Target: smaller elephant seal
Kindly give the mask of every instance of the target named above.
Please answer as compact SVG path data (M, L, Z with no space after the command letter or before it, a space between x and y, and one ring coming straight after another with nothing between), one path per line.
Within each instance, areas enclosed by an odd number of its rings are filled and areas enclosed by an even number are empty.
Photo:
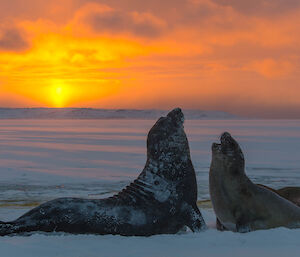
M260 184L256 184L259 186L265 187L265 188L270 190L276 193L282 197L292 202L298 206L300 207L300 187L286 187L278 189L274 189L267 186Z
M245 165L244 156L237 142L233 139L229 133L225 132L221 137L221 144L214 143L212 146L212 159L209 176L209 186L212 204L215 212L218 219L225 229L237 232L247 232L257 230L274 228L279 227L296 228L300 228L300 207L285 199L276 193L270 190L252 183L245 173Z
M147 160L143 170L136 180L120 192L112 197L101 199L59 198L45 203L33 209L14 221L8 222L0 222L0 236L36 231L51 232L65 232L77 234L115 234L127 236L149 236L157 234L171 234L176 233L186 226L193 231L202 231L206 226L201 214L196 204L197 198L197 186L195 172L191 161L188 141L183 127L184 117L182 112L179 108L173 110L165 117L159 119L149 132L147 142Z
M257 185L266 189L270 190L275 193L286 199L300 207L300 188L298 187L286 187L278 189L274 189L265 185L261 184L257 184ZM216 228L221 231L225 231L226 229L221 223L217 217L216 222Z

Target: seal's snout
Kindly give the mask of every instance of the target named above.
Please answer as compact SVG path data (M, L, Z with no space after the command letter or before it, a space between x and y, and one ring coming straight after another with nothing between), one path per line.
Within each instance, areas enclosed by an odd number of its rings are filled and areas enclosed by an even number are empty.
M182 125L184 122L184 114L183 114L181 109L180 108L176 108L174 109L170 112L168 113L167 117L171 118L173 122L174 122L179 125Z
M221 145L223 146L230 145L234 144L234 141L231 135L229 134L231 133L225 132L221 135L220 142L221 140Z
M229 140L228 139L232 138L230 133L228 132L224 132L221 136L220 140L221 138L221 142L225 140Z
M228 132L224 132L221 137L220 139L221 143L221 149L224 154L230 155L234 152L241 152L241 150L238 143L236 141Z

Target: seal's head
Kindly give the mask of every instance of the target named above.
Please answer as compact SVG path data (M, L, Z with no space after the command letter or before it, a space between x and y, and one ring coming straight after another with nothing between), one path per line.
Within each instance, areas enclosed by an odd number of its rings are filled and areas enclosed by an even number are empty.
M220 140L221 142L220 144L216 143L212 143L212 151L213 157L212 157L214 161L223 167L227 167L231 172L235 172L235 169L232 169L233 167L242 168L244 167L244 156L241 149L239 145L228 132L224 132L221 136Z
M176 179L180 174L179 169L186 170L186 169L181 168L185 165L190 161L190 154L188 142L184 129L183 125L184 121L184 116L180 108L177 108L168 113L167 117L161 117L150 130L148 135L147 144L147 154L148 160L150 167L154 167L152 171L158 175L162 175L165 177L172 178L172 176L176 175Z

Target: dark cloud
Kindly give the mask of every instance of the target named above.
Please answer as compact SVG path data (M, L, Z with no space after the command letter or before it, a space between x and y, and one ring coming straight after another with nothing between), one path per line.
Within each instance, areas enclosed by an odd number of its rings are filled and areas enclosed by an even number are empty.
M207 16L207 6L210 3L214 3L220 6L230 6L242 13L254 15L267 15L280 14L286 11L293 10L300 6L300 0L153 0L149 1L133 0L64 0L62 5L61 0L8 0L0 0L0 21L7 18L36 19L42 18L45 19L50 19L56 22L66 22L71 19L74 12L86 4L93 3L108 5L117 10L121 10L125 12L137 11L138 12L149 12L154 14L167 20L178 21L178 17L182 19L188 19L192 15L197 15L196 11L189 8L192 2L196 2L203 7L198 14L200 16L202 15Z
M16 29L7 29L1 33L0 34L0 50L11 51L17 51L24 50L29 47L28 43L23 37L20 32Z
M76 3L78 7L78 5L82 5L86 4L90 2L108 5L116 9L120 9L124 10L129 11L150 12L157 14L161 14L169 12L173 12L174 10L181 11L183 7L187 5L189 2L189 0L153 0L149 1L133 0L93 0L94 1L88 0L74 0L74 3Z
M300 6L300 1L298 0L211 0L214 2L220 5L226 6L230 6L235 9L243 13L254 15L275 15L280 14L287 11L294 10L295 8Z
M163 21L148 13L128 12L109 10L111 11L97 12L89 14L87 18L88 22L92 27L95 31L99 32L126 33L130 33L142 37L155 37L159 36L163 32L165 28L165 24Z
M81 3L80 0L29 0L0 0L0 25L3 21L12 20L27 20L48 19L53 21L57 23L64 23L71 19L73 15L75 10L79 8L84 2Z
M292 11L296 8L300 7L300 0L162 0L153 0L149 1L133 0L93 0L93 2L109 5L114 8L128 11L149 12L153 13L158 16L163 17L168 20L175 18L177 22L179 18L189 20L189 16L194 15L203 16L205 17L212 14L211 11L215 8L211 3L221 6L229 6L242 13L250 15L265 16L279 15L288 11ZM78 5L87 3L91 0L74 0ZM193 5L192 3L197 3L197 5ZM192 9L190 8L192 4Z

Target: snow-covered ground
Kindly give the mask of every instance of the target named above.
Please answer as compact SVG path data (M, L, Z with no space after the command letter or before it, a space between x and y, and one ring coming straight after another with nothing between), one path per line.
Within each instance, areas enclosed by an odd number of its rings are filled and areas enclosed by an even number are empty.
M235 257L268 257L299 256L300 250L300 231L281 228L270 230L252 232L245 234L241 234L230 232L220 232L213 228L211 228L204 232L196 234L189 233L174 235L159 235L145 238L143 237L127 237L107 235L107 236L54 234L49 235L43 234L37 234L27 237L8 237L0 238L0 246L1 256L10 257L30 257L34 256L51 257L55 256L64 257L161 257L197 257L201 256L208 257ZM212 223L212 213L206 210L202 210L205 219Z
M146 144L146 134L155 121L151 120L0 120L0 220L9 220L14 219L37 204L57 197L70 196L89 198L98 198L110 195L118 191L139 174L145 162ZM199 205L210 228L205 232L197 234L189 232L176 235L163 235L146 238L132 237L54 234L50 235L38 234L27 237L0 237L0 256L84 256L128 256L132 257L151 256L281 256L288 254L294 256L300 255L300 229L292 230L281 228L244 234L217 231L214 227L215 217L209 203ZM196 170L198 182L198 200L208 200L208 173L210 161L210 145L226 129L240 142L246 157L247 173L252 180L276 188L284 186L300 186L300 121L210 120L186 120L185 127L190 143L192 158Z

